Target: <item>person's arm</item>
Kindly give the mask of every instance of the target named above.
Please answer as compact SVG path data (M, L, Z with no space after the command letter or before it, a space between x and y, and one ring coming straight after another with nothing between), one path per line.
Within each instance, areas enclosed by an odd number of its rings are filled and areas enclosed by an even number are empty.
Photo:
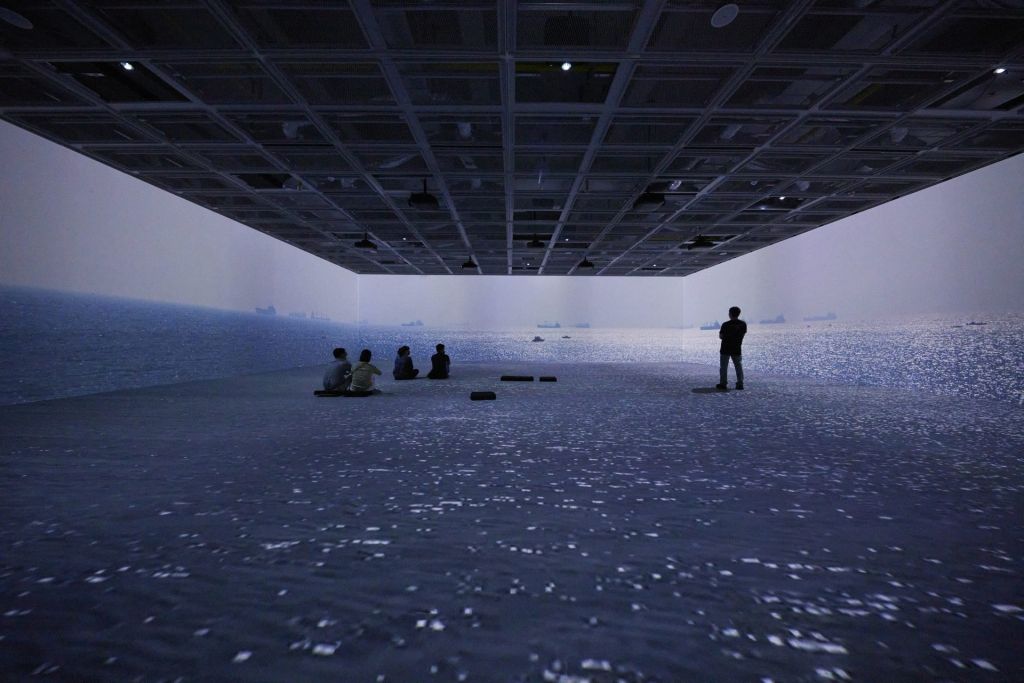
M718 336L720 340L724 340L724 336L723 331L725 326L724 322L720 327Z
M382 375L382 373L380 369L375 366L371 364L369 366L373 374L378 375Z

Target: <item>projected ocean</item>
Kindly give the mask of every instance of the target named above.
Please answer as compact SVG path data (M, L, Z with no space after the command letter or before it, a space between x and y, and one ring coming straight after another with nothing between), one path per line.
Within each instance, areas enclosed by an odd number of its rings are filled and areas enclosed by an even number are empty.
M435 344L443 341L457 371L459 361L652 362L687 362L707 365L709 385L717 381L718 343L716 332L696 329L561 328L553 329L524 328L486 331L435 327L359 326L331 322L19 288L0 288L0 406L130 388L216 378L327 363L333 346L344 346L351 352L370 347L380 368L389 369L397 347L408 344L417 367L427 367ZM780 325L751 324L743 347L748 389L775 374L808 378L826 383L899 387L940 394L993 398L1018 403L1024 398L1024 315L976 313L869 321L799 322Z

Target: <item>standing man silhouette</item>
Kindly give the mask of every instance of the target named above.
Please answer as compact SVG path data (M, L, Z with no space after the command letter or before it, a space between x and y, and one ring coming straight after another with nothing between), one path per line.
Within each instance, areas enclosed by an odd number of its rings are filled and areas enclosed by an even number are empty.
M748 327L745 322L739 319L741 308L734 306L729 309L729 320L721 325L719 335L721 341L720 354L720 381L716 388L723 391L727 390L727 374L730 357L734 365L736 376L736 390L743 390L743 373L741 355L741 346Z

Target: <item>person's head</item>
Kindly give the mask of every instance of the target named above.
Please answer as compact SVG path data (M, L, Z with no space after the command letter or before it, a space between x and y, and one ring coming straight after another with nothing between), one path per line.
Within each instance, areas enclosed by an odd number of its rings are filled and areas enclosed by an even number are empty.
M399 357L402 357L409 354L410 350L410 346L404 346L404 345L399 348L397 353Z
M438 353L444 353L445 349L445 345L442 343L438 343L435 348Z
M738 319L741 312L740 308L736 306L732 306L728 311L730 319Z
M359 358L360 362L368 362L371 360L372 354L369 349L365 349L361 351Z
M335 359L342 360L347 358L347 353L344 348L338 347L333 350L333 356Z

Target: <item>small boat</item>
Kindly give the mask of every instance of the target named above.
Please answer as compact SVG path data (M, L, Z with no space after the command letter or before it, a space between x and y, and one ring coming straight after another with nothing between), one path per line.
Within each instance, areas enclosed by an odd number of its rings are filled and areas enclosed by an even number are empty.
M713 322L709 322L704 324L700 326L700 330L716 330L720 329L721 324L717 321Z
M271 305L265 308L255 307L255 313L263 315L276 315L277 313L275 307Z
M564 335L560 338L565 339L570 339L571 337L567 335Z
M971 326L981 326L989 324L986 322L981 322L971 321L967 323L966 324L966 325Z
M541 342L545 341L542 337L538 336L536 336L531 340L534 342Z
M771 319L764 319L760 321L760 324L784 324L786 321L782 313L775 317L777 318Z

